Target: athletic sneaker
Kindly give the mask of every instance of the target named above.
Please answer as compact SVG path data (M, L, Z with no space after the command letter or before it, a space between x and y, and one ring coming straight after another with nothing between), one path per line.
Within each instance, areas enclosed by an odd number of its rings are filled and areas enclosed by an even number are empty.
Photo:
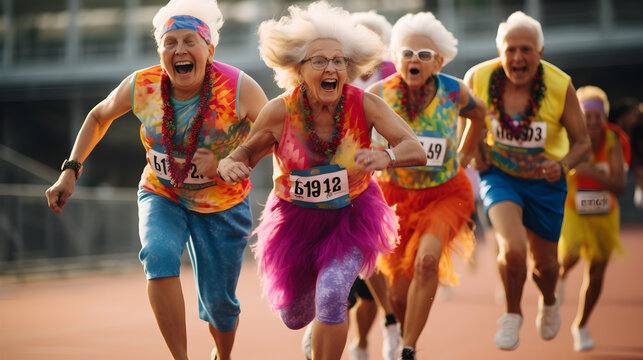
M216 347L211 351L211 360L216 360L220 359L218 357L218 353Z
M538 308L538 313L536 319L536 325L538 332L543 339L550 340L556 336L561 324L561 318L558 298L553 305L544 305L544 300L541 294L539 299Z
M302 348L306 357L307 360L311 360L312 359L312 355L311 344L312 334L313 322L310 322L306 328L306 329L302 338Z
M396 360L396 355L400 346L401 342L401 338L400 323L395 323L384 327L383 330L383 335L382 354L384 360Z
M415 351L413 348L406 346L402 349L402 351L399 360L415 360Z
M349 346L349 356L350 360L368 360L369 358L367 349L360 348L358 345L359 342L356 338Z
M572 325L571 330L573 337L574 342L573 347L575 351L586 351L594 349L594 342L586 327L577 327L574 325Z
M517 348L519 344L519 331L523 321L522 315L511 313L505 313L496 321L500 327L496 333L494 341L497 348L504 350L513 350Z

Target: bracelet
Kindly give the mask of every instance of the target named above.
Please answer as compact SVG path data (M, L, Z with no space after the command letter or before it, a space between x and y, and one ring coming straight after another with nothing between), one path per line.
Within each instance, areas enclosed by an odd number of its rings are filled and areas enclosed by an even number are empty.
M76 180L78 180L79 177L82 171L82 163L79 162L75 160L65 159L62 164L61 167L61 171L65 171L67 169L71 169L74 171Z
M392 149L388 148L384 150L388 155L390 157L390 161L387 167L387 168L391 168L395 165L396 159L395 155Z
M570 172L570 168L565 162L561 160L560 162L559 160L559 164L561 168L561 175L562 177L566 177L566 175Z

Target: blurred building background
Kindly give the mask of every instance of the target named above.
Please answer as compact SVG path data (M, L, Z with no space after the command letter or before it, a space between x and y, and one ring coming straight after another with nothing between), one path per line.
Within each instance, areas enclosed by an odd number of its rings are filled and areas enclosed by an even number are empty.
M76 135L88 111L132 72L159 63L152 34L151 19L166 0L0 0L0 273L19 274L42 270L61 271L68 269L112 266L123 261L136 263L139 246L135 189L146 158L137 132L141 123L130 113L117 120L86 162L77 189L62 215L55 215L47 206L43 191L57 179L59 165L69 154ZM392 23L407 12L432 11L459 40L459 55L443 71L461 78L473 64L496 56L495 36L498 23L515 10L522 10L542 21L545 37L545 58L570 74L576 87L592 84L604 88L612 101L629 96L643 100L643 3L639 0L347 0L331 2L352 11L377 10ZM285 15L289 0L219 0L225 20L214 58L240 68L257 80L271 99L281 91L272 82L272 73L259 59L256 31L260 21ZM252 174L254 188L251 194L255 220L271 186L271 162L267 157ZM643 222L643 213L632 206L633 179L630 175L627 192L621 198L623 222Z

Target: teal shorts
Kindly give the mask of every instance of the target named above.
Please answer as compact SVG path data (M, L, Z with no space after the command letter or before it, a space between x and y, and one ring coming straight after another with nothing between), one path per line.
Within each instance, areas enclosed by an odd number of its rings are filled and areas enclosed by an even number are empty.
M142 246L139 257L143 265L147 279L180 276L181 256L186 246L194 269L197 292L200 318L210 323L219 331L228 332L235 329L241 305L236 297L236 288L252 223L248 197L242 202L227 210L207 214L191 211L169 199L138 188L139 234Z
M561 230L564 212L564 205L567 193L566 179L562 178L555 183L551 183L544 179L525 179L509 175L492 166L489 170L480 174L480 193L486 213L495 204L504 201L511 201L519 205L523 210L522 222L525 227L544 239L554 242L558 242Z

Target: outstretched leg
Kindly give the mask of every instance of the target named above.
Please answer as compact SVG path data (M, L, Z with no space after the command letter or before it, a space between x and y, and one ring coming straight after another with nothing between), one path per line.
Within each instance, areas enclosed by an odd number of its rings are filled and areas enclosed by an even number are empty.
M147 289L149 301L155 316L158 325L164 339L172 355L175 360L187 360L187 341L185 317L185 307L180 280L178 276L170 277L152 279L147 281Z

